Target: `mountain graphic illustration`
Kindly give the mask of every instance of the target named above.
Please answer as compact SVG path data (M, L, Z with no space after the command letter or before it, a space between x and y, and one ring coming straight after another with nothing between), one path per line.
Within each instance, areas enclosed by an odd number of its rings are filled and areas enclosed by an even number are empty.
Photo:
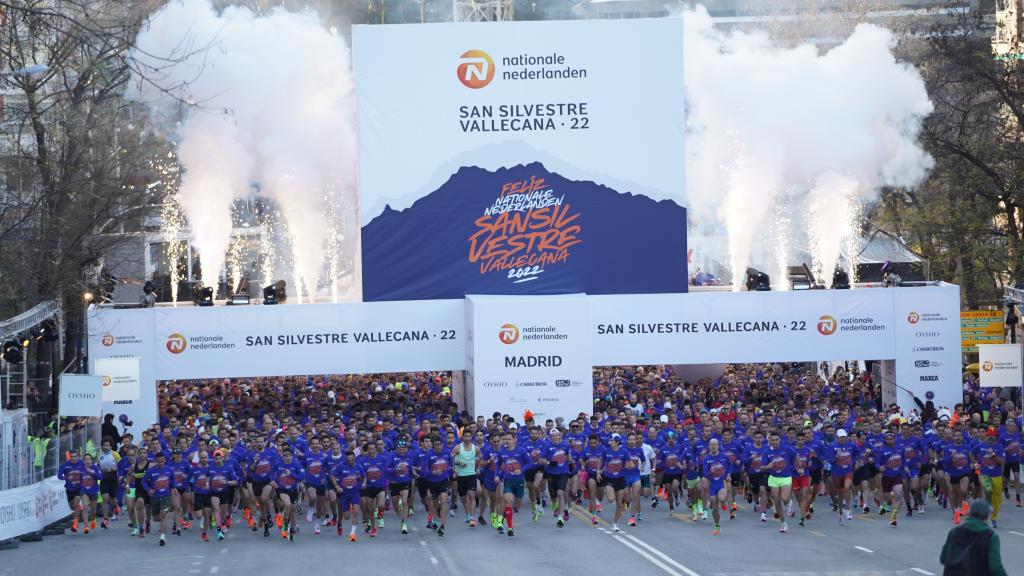
M462 299L466 294L541 295L578 293L599 294L659 293L687 292L686 209L671 201L655 201L645 196L623 193L591 181L574 181L547 170L539 161L491 171L475 167L462 167L437 189L400 212L387 207L362 229L363 296L366 301L438 299ZM479 230L475 222L496 201L504 183L543 177L555 197L564 197L564 202L578 217L580 243L569 248L569 257L564 261L547 265L534 281L515 283L504 269L481 274L480 262L469 261L470 238Z

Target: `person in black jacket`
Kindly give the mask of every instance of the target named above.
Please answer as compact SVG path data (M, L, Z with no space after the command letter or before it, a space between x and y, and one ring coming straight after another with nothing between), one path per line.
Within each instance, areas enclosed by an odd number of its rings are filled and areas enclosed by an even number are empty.
M1001 560L999 537L989 526L987 521L992 509L986 500L976 499L971 503L969 515L962 525L954 528L948 534L940 555L940 562L944 567L943 576L1008 576L1003 566Z
M104 420L101 429L101 438L109 437L112 441L112 446L119 446L121 443L121 436L117 429L117 428L113 421L115 419L113 414L108 413L104 416Z

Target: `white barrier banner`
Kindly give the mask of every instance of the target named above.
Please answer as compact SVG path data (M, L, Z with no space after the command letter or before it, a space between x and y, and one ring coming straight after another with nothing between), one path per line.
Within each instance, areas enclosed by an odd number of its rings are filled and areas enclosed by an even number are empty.
M18 488L0 491L0 541L39 531L48 525L64 518L71 514L68 504L63 482L52 476L41 482Z
M863 359L891 359L894 345L892 292L879 289L868 290L780 292L714 292L634 296L590 296L594 359L598 365L660 364L666 363L695 364L743 362L808 361L836 358Z
M521 419L523 411L530 410L539 420L561 416L569 418L592 410L592 363L588 299L583 295L563 296L507 297L499 296L467 296L466 304L473 335L471 358L474 394L471 409L474 414L488 416L497 411Z
M951 411L956 403L963 402L962 379L962 348L960 328L960 304L959 287L945 285L937 287L885 289L880 291L894 294L895 351L887 357L896 359L897 402L903 411L920 410L914 399L915 395L921 402L932 401L937 408L948 407Z
M112 404L119 401L130 401L139 400L141 393L140 386L139 363L138 358L110 358L95 360L95 373L102 378L102 399L104 403Z
M103 409L103 386L104 378L100 376L76 374L62 374L60 378L59 409L60 416L75 416L100 417Z
M138 362L138 396L132 399L104 400L103 412L115 414L115 422L123 432L132 430L138 438L139 430L157 422L157 409L154 340L155 309L134 309L122 310L93 308L88 313L89 344L88 349L92 375L100 375L96 363L101 360L131 358Z
M989 344L991 345L978 345L980 370L979 374L981 387L1021 387L1024 374L1022 367L1022 353L1021 344Z
M177 379L423 371L428 370L460 370L464 368L464 303L460 300L336 304L214 307L157 308L155 333L156 375L159 380Z

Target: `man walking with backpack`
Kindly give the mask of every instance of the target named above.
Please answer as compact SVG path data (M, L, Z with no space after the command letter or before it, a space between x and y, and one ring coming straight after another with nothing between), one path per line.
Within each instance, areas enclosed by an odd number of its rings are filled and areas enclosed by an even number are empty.
M1008 576L1001 561L999 536L988 526L988 519L992 508L986 500L978 499L971 503L969 515L963 524L950 530L941 552L940 562L944 567L943 576Z

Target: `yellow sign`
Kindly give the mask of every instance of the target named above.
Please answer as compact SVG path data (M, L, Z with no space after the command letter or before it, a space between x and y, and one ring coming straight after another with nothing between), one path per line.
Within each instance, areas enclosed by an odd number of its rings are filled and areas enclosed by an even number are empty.
M1004 329L1004 314L1002 310L976 310L972 311L961 311L961 331L963 352L978 352L977 345L982 344L1000 344L1005 342Z

